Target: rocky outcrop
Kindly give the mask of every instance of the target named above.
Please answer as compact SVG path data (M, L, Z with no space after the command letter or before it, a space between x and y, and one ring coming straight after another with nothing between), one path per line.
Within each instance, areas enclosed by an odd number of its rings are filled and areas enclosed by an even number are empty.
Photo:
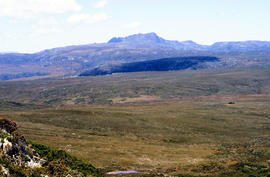
M38 144L27 142L24 136L20 135L17 130L18 127L15 121L11 121L6 119L0 119L0 176L9 177L13 177L17 176L24 177L33 176L31 177L39 176L50 177L54 176L58 177L67 176L73 177L84 176L100 176L99 171L94 167L90 164L85 163L75 157L68 154L64 151L58 150L54 150L46 146Z
M0 119L0 127L3 132L4 130L4 133L11 133L17 130L17 125L15 121L10 121L6 119Z
M30 169L39 168L46 163L46 160L41 158L35 151L35 150L30 147L32 146L27 145L26 139L22 136L18 134L17 129L17 125L15 121L10 121L6 119L0 119L0 127L1 131L0 138L1 136L0 145L0 157L1 163L0 168L1 166L2 175L6 176L10 176L9 171L10 171L9 167L15 168L13 167L19 167L27 169L29 168Z

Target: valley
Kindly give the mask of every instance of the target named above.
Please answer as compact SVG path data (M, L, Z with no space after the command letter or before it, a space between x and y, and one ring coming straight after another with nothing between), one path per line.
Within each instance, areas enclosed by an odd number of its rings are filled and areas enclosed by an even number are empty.
M233 175L243 176L251 174L265 176L269 173L269 145L270 87L269 78L270 72L266 69L239 69L218 70L147 72L110 75L108 76L43 79L31 81L17 81L1 82L0 89L0 97L3 102L0 106L0 117L15 120L20 127L20 131L29 140L55 148L64 150L100 168L103 173L120 170L135 170L143 173L130 176L160 176L164 175L183 176L226 176Z

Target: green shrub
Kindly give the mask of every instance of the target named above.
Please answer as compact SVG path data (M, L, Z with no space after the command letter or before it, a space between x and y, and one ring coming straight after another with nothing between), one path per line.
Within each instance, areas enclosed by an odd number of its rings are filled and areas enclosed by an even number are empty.
M92 175L93 176L100 176L100 171L90 164L86 163L79 159L69 154L62 150L56 150L44 145L37 144L32 142L28 142L28 144L31 144L32 148L42 157L46 157L49 163L49 167L50 169L53 173L57 173L59 174L62 169L69 168L73 171L79 172L81 175L86 176Z

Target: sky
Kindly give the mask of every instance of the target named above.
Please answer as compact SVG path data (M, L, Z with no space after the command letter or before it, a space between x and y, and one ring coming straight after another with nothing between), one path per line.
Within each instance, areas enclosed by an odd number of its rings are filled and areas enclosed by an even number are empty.
M209 45L219 41L234 41L257 40L270 41L270 0L0 0L0 52L17 52L32 53L47 49L64 46L106 42L113 37L119 37L139 33L145 33L154 32L165 39L183 41L188 40L192 40L200 44L204 44Z

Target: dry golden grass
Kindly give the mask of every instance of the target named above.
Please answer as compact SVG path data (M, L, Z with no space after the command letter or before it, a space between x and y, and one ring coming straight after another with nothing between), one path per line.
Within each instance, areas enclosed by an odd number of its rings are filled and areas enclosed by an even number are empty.
M71 108L34 110L26 111L0 112L0 116L16 120L20 126L20 130L26 137L32 141L50 146L56 148L63 149L81 158L90 162L97 167L109 170L118 170L123 169L136 170L148 173L181 174L199 175L201 172L194 170L202 165L216 163L226 168L228 168L242 161L233 155L241 152L244 146L260 138L266 140L270 138L270 96L250 95L249 96L213 97L201 97L186 99L181 101L169 102L130 104L120 104L108 106L95 106ZM237 145L238 150L226 151L230 156L223 157L225 150L219 149L219 147ZM257 150L265 150L269 151L269 145L264 142L253 147ZM210 171L202 174L214 174L219 173ZM235 104L226 104L233 100Z
M156 96L141 95L138 97L131 98L129 97L118 97L111 99L114 105L115 104L131 103L141 103L146 102L161 101L162 99L160 97Z

